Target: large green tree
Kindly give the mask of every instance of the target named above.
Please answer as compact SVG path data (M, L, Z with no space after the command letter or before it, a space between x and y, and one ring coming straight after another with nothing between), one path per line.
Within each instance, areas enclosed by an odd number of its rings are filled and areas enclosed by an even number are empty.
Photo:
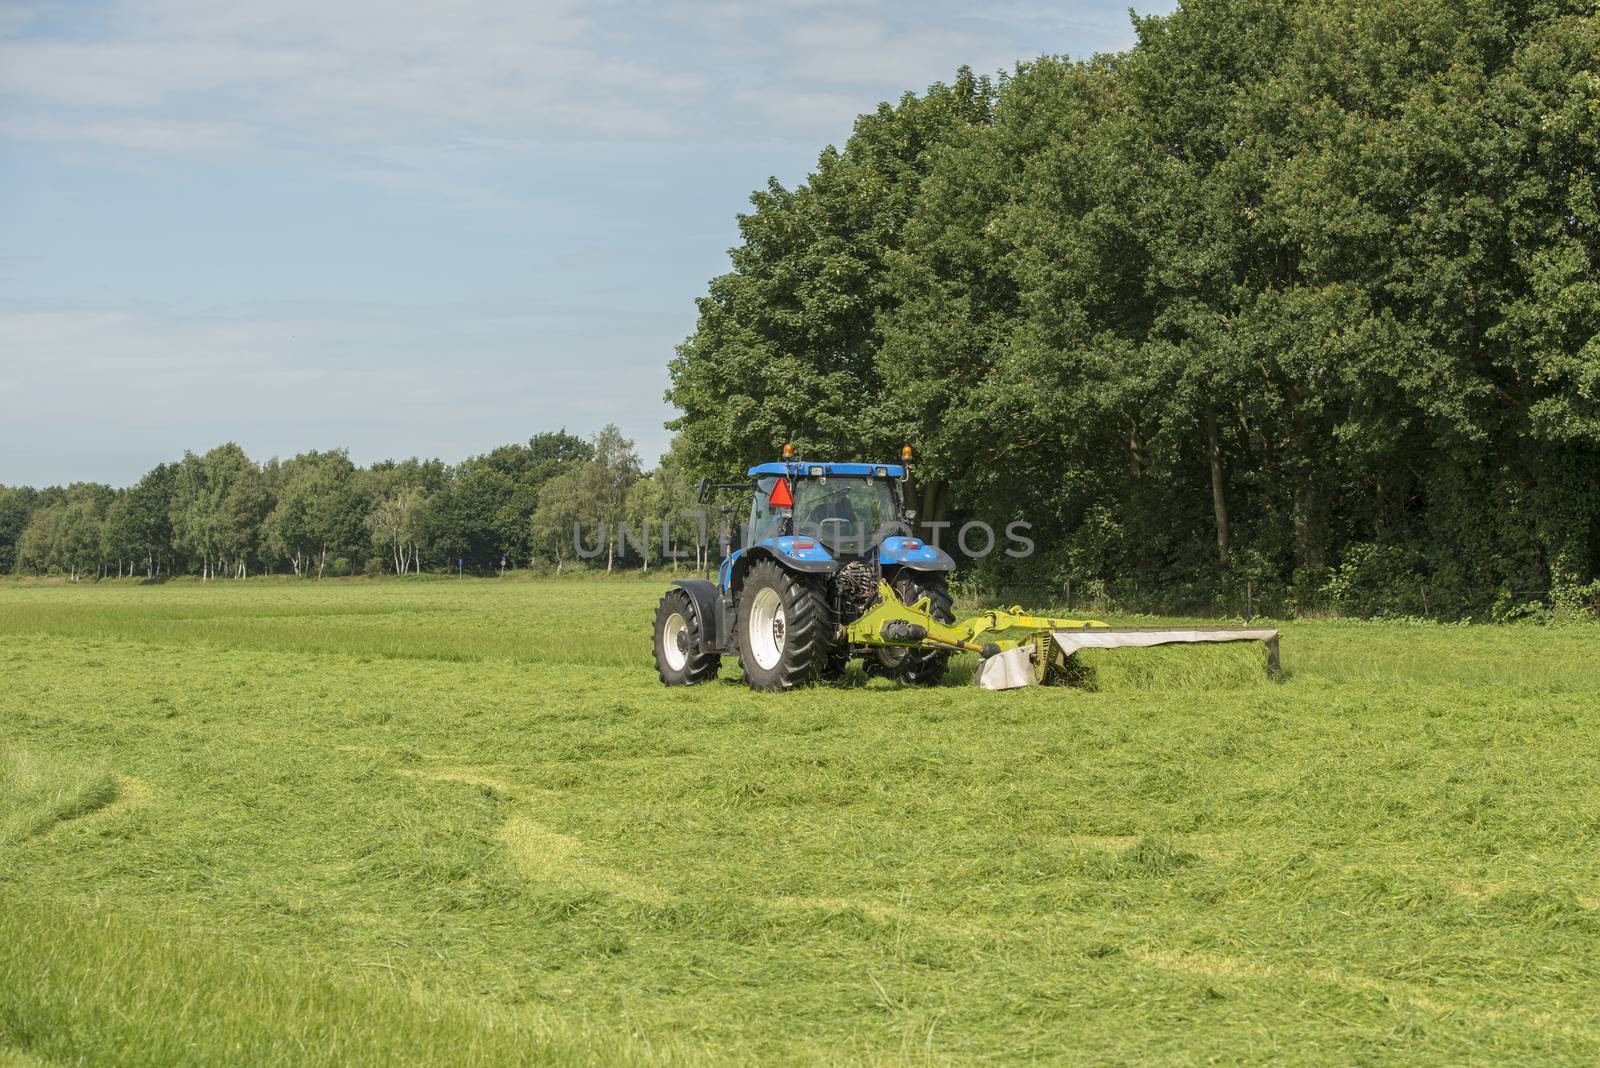
M288 560L295 575L307 574L314 562L318 579L323 578L330 553L336 556L356 553L366 540L365 519L371 507L356 476L356 470L344 450L303 453L280 465L276 477L276 502L264 522L265 546L277 557Z
M897 247L920 186L950 130L990 120L995 87L964 69L950 86L941 85L859 118L844 150L825 149L808 181L791 191L774 180L750 197L754 211L738 216L742 243L732 251L733 271L714 280L699 304L699 325L671 363L671 399L684 414L675 423L683 438L682 451L697 469L732 478L757 457L771 456L788 440L812 454L885 455L900 443L868 417L871 400L883 392L876 358L882 342L878 318L895 300L885 275L885 260Z
M38 492L30 487L14 487L0 486L0 574L18 570L18 544L35 508Z
M229 574L242 578L247 572L248 563L260 544L262 522L268 513L270 502L262 471L238 445L230 442L212 449L201 457L189 452L177 466L170 516L176 544L199 565L203 580Z

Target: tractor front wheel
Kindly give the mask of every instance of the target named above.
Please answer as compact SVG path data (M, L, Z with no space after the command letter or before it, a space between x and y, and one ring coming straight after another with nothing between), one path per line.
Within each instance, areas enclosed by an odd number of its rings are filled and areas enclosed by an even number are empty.
M736 622L740 660L748 686L759 691L781 691L812 684L823 670L831 635L830 617L822 585L814 578L782 568L772 560L757 561L748 572L738 598Z
M869 676L888 678L900 683L919 685L934 685L942 680L947 670L949 652L901 646L882 646L869 649L864 659L864 668ZM899 600L906 605L912 605L925 596L930 600L931 615L940 622L953 623L955 619L945 574L935 572L918 572L903 568L890 584Z
M659 677L665 685L691 685L715 678L719 671L721 657L715 653L700 652L701 634L699 626L699 614L690 595L682 589L673 589L663 596L656 614L654 633L654 656Z

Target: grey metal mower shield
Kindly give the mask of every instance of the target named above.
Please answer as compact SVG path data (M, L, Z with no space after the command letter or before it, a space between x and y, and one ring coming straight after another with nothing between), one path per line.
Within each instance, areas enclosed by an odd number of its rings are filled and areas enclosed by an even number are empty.
M1270 628L1157 629L1122 629L1092 628L1050 631L1050 635L1055 648L1067 657L1082 649L1099 648L1104 649L1169 645L1257 641L1265 644L1269 671L1275 672L1279 669L1278 630ZM1022 646L997 653L982 660L976 669L975 680L980 687L993 690L1011 689L1037 684L1039 676L1034 660L1035 652L1033 645Z

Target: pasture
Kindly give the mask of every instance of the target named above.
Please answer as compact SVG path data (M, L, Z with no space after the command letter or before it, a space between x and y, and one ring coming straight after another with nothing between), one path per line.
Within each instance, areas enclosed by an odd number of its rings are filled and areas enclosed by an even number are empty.
M679 1063L1574 1063L1600 1060L1600 629L1323 622L1284 626L1285 682L1266 681L1256 651L1229 649L1101 653L1097 690L977 691L966 670L932 691L854 684L779 696L747 693L732 663L707 687L664 690L650 665L649 620L666 579L0 586L0 1065Z

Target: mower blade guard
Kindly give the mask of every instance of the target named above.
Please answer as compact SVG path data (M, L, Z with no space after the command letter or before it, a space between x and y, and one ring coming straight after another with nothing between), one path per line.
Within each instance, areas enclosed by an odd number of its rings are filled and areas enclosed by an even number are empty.
M1274 677L1280 674L1278 630L1269 628L1118 629L1099 627L1050 631L1047 646L1053 646L1052 655L1068 657L1083 649L1137 648L1176 644L1198 644L1259 641L1266 647L1267 672ZM976 668L975 681L981 688L1001 690L1037 684L1045 674L1034 661L1037 643L1028 643L987 658Z
M980 660L975 671L975 682L982 688L993 690L1005 690L1038 684L1031 645L1024 645L1000 652Z
M1051 632L1054 643L1069 655L1081 649L1096 648L1148 647L1172 644L1190 644L1259 641L1266 646L1269 671L1277 671L1279 667L1278 646L1278 630L1271 628L1146 629L1085 628L1081 630L1058 630Z

